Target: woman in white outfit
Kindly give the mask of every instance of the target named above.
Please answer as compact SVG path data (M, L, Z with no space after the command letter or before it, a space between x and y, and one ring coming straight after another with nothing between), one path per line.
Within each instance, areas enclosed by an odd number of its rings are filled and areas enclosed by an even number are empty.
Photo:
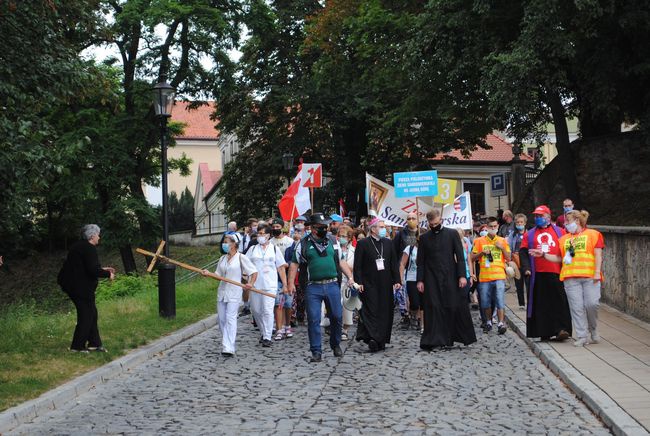
M286 263L280 249L269 242L270 227L265 225L258 225L257 240L258 244L251 247L246 255L256 268L258 272L257 288L275 295L278 290L278 275L282 284L282 292L288 293L286 274ZM256 323L261 333L260 343L265 347L270 347L272 343L271 339L273 328L275 299L256 293L250 293L250 308Z
M351 269L354 267L354 257L355 249L352 244L353 235L353 231L351 227L344 225L339 228L337 235L338 240L341 247L341 261L346 262ZM344 341L348 340L348 329L353 325L353 312L343 307L343 311L342 313L343 317L342 340ZM343 273L341 286L342 302L344 293L347 288L348 282L347 276Z
M233 356L235 352L235 343L236 339L238 311L242 298L243 291L241 287L222 281L218 286L217 308L219 323L222 334L222 355L229 357ZM221 257L216 268L216 274L237 282L242 282L242 274L248 275L249 280L244 288L251 289L254 285L258 275L257 269L249 259L238 251L241 240L240 234L225 235L222 250L227 253ZM203 274L208 272L204 269Z

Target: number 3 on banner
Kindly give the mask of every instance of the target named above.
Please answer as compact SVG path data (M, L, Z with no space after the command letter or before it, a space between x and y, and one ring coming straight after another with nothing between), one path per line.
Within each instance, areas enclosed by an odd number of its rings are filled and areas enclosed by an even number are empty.
M457 180L443 179L438 179L438 195L434 197L434 202L437 203L448 204L453 203L455 196L457 184Z

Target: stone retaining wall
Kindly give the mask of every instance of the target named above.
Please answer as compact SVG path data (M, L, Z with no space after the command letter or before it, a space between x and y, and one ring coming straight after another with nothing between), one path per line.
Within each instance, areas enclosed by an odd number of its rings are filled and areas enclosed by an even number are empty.
M603 234L606 246L603 258L603 272L605 276L602 291L602 300L637 318L650 321L650 227L590 226Z

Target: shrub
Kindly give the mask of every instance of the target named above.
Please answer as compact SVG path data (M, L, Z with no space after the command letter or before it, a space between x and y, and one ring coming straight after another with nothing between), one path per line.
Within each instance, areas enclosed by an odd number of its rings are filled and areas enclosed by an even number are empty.
M96 292L96 300L101 301L112 300L120 297L131 296L149 291L154 292L156 287L155 277L150 275L141 276L134 274L127 274L123 275L118 275L113 281L107 280L101 281Z

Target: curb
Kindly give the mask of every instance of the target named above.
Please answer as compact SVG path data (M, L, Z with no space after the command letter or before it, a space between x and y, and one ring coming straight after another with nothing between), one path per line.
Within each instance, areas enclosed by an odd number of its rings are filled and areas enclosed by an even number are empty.
M618 405L615 401L568 362L548 344L541 342L535 342L531 338L527 338L525 333L526 329L525 323L516 316L508 306L506 306L506 319L512 330L517 333L519 337L523 339L536 356L540 358L543 363L570 388L577 397L586 404L589 409L605 423L615 435L649 435L648 431Z
M217 324L217 314L211 316L185 327L131 352L124 356L74 379L43 394L37 398L6 410L0 414L0 435L14 429L22 424L30 422L37 417L45 414L52 410L58 409L99 385L117 377L121 374L127 372L157 355L192 337L206 331Z

